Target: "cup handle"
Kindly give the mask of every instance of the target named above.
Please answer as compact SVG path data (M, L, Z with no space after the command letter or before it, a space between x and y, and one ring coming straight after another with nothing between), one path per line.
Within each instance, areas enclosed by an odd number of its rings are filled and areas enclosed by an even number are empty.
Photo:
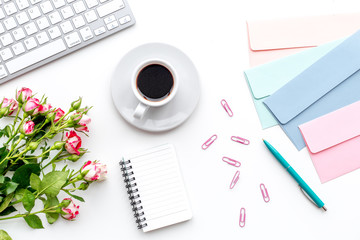
M141 120L149 108L149 106L144 104L140 102L137 106L134 112L133 117L137 119Z

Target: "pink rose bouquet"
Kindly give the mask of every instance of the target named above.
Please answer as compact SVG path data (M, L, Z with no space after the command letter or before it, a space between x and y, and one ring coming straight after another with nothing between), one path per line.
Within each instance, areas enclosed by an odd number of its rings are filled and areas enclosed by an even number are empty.
M71 169L71 165L57 167L57 163L62 162L66 164L78 161L87 153L87 149L82 148L82 140L80 135L86 135L91 120L88 114L90 107L81 108L82 100L81 98L72 102L67 112L58 107L54 107L48 103L45 96L39 99L35 98L30 88L23 88L16 92L15 99L5 97L0 103L0 118L10 118L12 123L0 129L0 137L3 141L3 145L0 149L0 221L22 217L31 228L43 228L42 220L37 215L45 213L47 221L51 224L58 220L60 216L67 220L74 220L79 213L79 206L75 201L84 202L83 198L74 192L86 190L93 182L105 180L107 172L106 165L96 161L87 161L78 169ZM41 199L44 209L33 211L35 203ZM58 196L65 195L64 200L59 203ZM0 234L7 234L4 230L0 230Z

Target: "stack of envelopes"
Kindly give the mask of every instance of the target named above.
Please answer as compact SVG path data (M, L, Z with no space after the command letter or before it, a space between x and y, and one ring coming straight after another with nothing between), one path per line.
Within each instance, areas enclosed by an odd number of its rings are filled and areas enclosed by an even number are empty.
M309 38L314 35L304 35L308 31L316 33L314 44L327 40L340 34L343 38L315 47L311 47L311 40L302 41L303 47L301 52L269 62L269 51L276 52L279 45L274 44L274 36L270 36L270 43L264 44L266 51L266 58L260 57L260 61L268 61L264 64L245 71L245 75L263 128L265 128L279 124L298 150L303 149L306 145L298 126L342 108L360 100L360 30L360 14L352 14L350 15L336 15L308 18L306 21L302 19L292 20L293 26L298 21L305 21L305 26L298 23L297 29L301 34L297 33L292 35L291 28L287 29L287 38L291 40L291 36ZM360 134L360 128L354 127L347 131L354 133L341 136L341 131L327 131L323 129L324 138L328 138L327 133L336 134L331 141L318 147L314 153L308 145L315 166L322 182L327 181L359 167L360 162L354 165L354 159L334 159L343 166L341 172L335 163L318 164L314 158L314 154L328 149L350 140ZM252 64L256 64L254 56L258 53L264 56L260 49L253 47L261 45L254 39L251 28L254 24L248 24L250 49L250 60ZM313 127L306 130L304 136L307 142L314 142L309 138L316 138L316 141L323 141L315 134L309 134L317 129ZM297 52L301 46L299 38L294 45L282 43L285 47L284 51L291 53L291 46L295 46ZM352 116L346 115L341 123L350 126L356 125L347 123ZM325 122L329 121L335 117L327 116L322 121L322 125L326 126ZM326 23L330 23L334 26L328 27ZM331 128L338 128L337 123ZM309 122L311 126L319 125ZM264 34L263 41L267 42ZM356 115L356 110L351 112ZM281 21L275 21L278 25ZM359 111L360 113L360 104L358 104ZM266 31L271 28L267 26ZM258 25L255 29L259 30ZM322 161L329 158L325 157Z

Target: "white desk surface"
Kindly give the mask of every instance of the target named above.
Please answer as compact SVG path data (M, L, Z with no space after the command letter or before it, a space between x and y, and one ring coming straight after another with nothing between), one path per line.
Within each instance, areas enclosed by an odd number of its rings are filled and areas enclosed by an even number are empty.
M313 15L360 11L360 4L355 0L298 0L294 1L280 0L230 0L224 1L206 0L135 0L129 0L137 21L135 26L0 86L0 96L12 96L16 88L29 87L40 94L46 93L53 106L67 108L70 102L81 95L85 104L94 106L90 113L91 119L90 138L84 138L83 145L91 151L84 159L98 159L108 165L108 178L105 182L94 184L82 195L87 201L80 206L80 215L71 223L60 218L54 225L47 224L43 215L45 230L31 230L22 219L1 222L0 228L7 230L14 240L27 239L110 239L221 239L267 239L358 239L360 234L359 222L360 170L321 185L306 149L298 152L279 127L262 130L242 71L248 68L248 49L245 20ZM110 95L110 80L115 67L122 56L136 46L150 42L164 42L178 47L192 59L199 72L202 90L199 105L189 120L176 129L160 134L147 133L136 129L125 122L115 109ZM184 179L193 210L193 220L146 234L136 228L118 165L122 155L167 142L173 143L176 147ZM324 212L312 205L303 195L297 185L283 168L270 154L262 142L262 137L272 143L324 201L329 211ZM229 185L236 169L222 162L223 155L241 160L240 179L235 188L230 190ZM245 146L229 141L231 135L237 135L250 139L251 145ZM201 149L202 143L215 132L219 139L206 151ZM259 188L259 183L266 183L271 199L268 204L263 201ZM234 112L234 118L228 117L219 103L225 97ZM246 207L246 226L241 229L238 224L240 207Z

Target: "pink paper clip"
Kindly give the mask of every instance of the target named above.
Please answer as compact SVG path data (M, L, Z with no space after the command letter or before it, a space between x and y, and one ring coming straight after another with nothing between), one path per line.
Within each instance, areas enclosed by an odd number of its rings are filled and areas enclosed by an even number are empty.
M241 208L240 211L239 225L240 227L244 227L245 226L246 216L246 212L245 208Z
M227 157L223 157L222 160L227 163L231 165L236 167L240 167L241 165L241 163L240 162L233 159Z
M217 135L215 134L209 138L202 146L202 149L205 150L217 139Z
M231 139L231 140L245 145L249 145L250 143L250 141L246 139L236 136L232 136Z
M263 198L263 199L266 203L270 201L270 199L267 189L263 183L260 184L260 188Z
M232 180L230 185L230 189L233 189L239 179L240 172L238 171L237 170Z
M234 116L233 115L233 113L230 107L224 98L223 100L222 98L221 103L221 104L230 117Z

